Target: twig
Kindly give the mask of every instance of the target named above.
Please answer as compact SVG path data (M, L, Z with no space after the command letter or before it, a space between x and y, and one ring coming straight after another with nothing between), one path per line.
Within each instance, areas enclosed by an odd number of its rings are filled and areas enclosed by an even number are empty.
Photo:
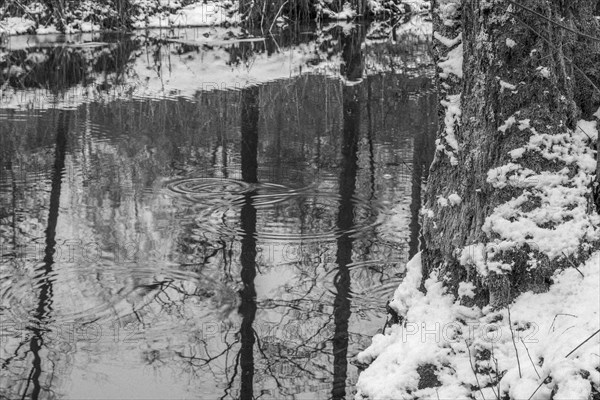
M465 343L467 348L469 360L470 365L475 377L476 382L479 390L482 396L483 400L486 400L484 395L476 372L474 366L472 362L470 349L468 343L466 339L465 338Z
M272 28L275 23L277 20L283 8L288 2L288 0L286 0L280 7L269 29L269 33L271 33Z
M508 0L508 2L535 15L549 22L554 25L571 32L575 34L580 35L589 39L600 42L600 38L595 37L575 30L559 23L547 17L542 14L527 7L517 2L512 0Z
M519 22L530 30L535 34L541 39L548 44L548 46L556 52L560 54L557 48L552 43L552 42L543 36L531 26L520 19L515 15L514 18ZM566 56L567 55L562 54L563 58L570 62L574 69L579 72L598 93L600 93L600 89L587 75L587 74L576 65L573 60Z
M497 400L500 400L499 393L498 394L492 385L491 387L492 391ZM489 371L487 373L490 380L490 384L492 382L494 382L491 375ZM489 365L489 360L488 363Z
M18 7L22 9L24 13L28 15L30 18L36 22L37 22L37 19L28 11L26 7L21 4L18 0L14 0L14 2Z
M522 375L520 361L518 352L514 336L514 331L513 333L511 318L510 307L507 307L508 312L508 316L509 330L510 328L512 342L515 350L517 361L518 369L519 373L519 377L522 378Z
M554 317L553 321L550 327L549 328L548 333L550 332L554 325L555 321L558 316L570 316L576 318L577 318L577 316L572 314L562 313L557 313Z
M266 7L267 1L263 2L263 6L262 10L260 26L261 26L261 33L264 37L264 32L263 27L264 23L264 19Z
M536 367L535 364L532 359L529 351L528 348L522 338L520 338L521 342L524 346L526 350L528 357L529 358L532 365L536 374L538 377L539 380L541 377L538 372Z
M562 253L570 264L579 272L582 277L586 277L584 275L578 268L567 256L563 251Z
M498 396L499 398L500 392L500 378L498 370L499 370L498 361L498 360L494 355L494 345L492 341L491 345L492 345L491 357L493 358L495 367L496 377L496 382L498 386L498 391L497 389Z
M586 339L565 356L565 358L567 358L587 342L600 332L600 328ZM549 373L542 381L530 396L527 400L531 400L535 394L541 387L548 378L550 375Z
M582 346L587 342L593 338L593 337L599 333L600 333L600 329L599 329L592 334L586 339L581 343L565 356L565 358L567 358Z

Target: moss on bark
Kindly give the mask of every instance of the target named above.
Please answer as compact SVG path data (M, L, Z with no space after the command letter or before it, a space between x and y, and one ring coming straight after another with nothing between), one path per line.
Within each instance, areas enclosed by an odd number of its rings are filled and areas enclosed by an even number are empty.
M496 187L487 181L489 170L514 162L508 152L525 145L533 135L560 135L575 128L576 122L597 106L589 81L578 74L571 60L578 62L589 72L596 63L591 79L596 80L599 53L586 37L565 30L533 13L501 0L463 0L460 5L460 20L451 28L439 15L448 2L434 4L434 31L450 39L460 32L463 39L463 79L459 82L454 78L442 80L438 83L441 93L462 93L460 123L454 127L459 149L453 153L459 163L453 166L445 150L440 145L430 172L424 208L433 212L433 217L424 219L423 232L425 243L423 254L424 277L437 268L451 292L456 294L459 283L468 279L477 285L476 302L480 305L505 306L519 293L530 290L538 292L546 289L555 270L586 255L598 243L580 243L580 249L569 255L569 259L557 257L551 258L527 245L486 253L486 262L504 263L513 267L505 273L490 272L487 276L480 276L471 268L460 263L460 251L467 246L479 243L486 245L505 239L494 232L484 232L484 223L497 207L523 194L527 188L518 186ZM595 0L551 1L523 0L521 4L550 19L580 31L592 34L598 31L598 21L592 18ZM569 168L569 177L579 172L577 164L543 158L534 150L519 159L520 166L539 174L546 172L556 173L564 168ZM532 126L523 130L515 124L502 132L498 130L510 117L530 121ZM446 197L451 193L457 193L462 199L461 204L450 207L441 205L437 201L440 196ZM445 107L440 107L440 140L443 146ZM439 60L448 54L448 49L437 43L435 55ZM523 205L525 212L539 208L534 197ZM531 258L541 267L530 270ZM538 228L552 230L555 226L540 224ZM516 88L510 90L504 82Z

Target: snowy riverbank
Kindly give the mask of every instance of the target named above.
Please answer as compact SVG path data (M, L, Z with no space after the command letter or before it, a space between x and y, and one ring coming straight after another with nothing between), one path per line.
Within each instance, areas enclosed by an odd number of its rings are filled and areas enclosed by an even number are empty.
M359 354L356 361L366 367L357 384L357 399L374 399L595 400L600 399L600 254L597 250L600 220L588 196L596 171L599 109L594 115L596 120L581 120L570 128L550 114L542 115L543 105L536 103L527 109L528 97L517 98L533 89L535 81L527 86L515 75L511 76L518 86L496 75L498 92L520 107L500 117L491 134L482 125L466 126L473 120L489 118L484 108L468 103L478 95L462 78L473 79L483 62L464 53L468 46L475 47L467 39L459 1L446 0L439 2L433 36L437 43L440 104L445 117L438 137L436 159L446 162L438 171L466 171L455 173L468 190L456 189L441 172L437 182L428 177L429 198L422 211L425 231L432 237L436 234L452 244L456 263L421 264L421 254L408 263L406 275L389 306L391 327L373 338L372 345ZM448 225L448 214L459 221L480 219L483 236L455 247L449 236L457 236L457 230L435 230ZM463 181L477 163L464 154L483 153L492 146L504 153L496 165L484 169L485 179L470 186ZM545 59L532 61L544 95L553 89ZM525 54L534 53L524 42L505 37L490 58L517 48ZM477 207L473 198L484 193L489 210L479 216L449 211ZM496 132L506 137L499 143L483 143ZM469 142L473 133L484 132L475 146ZM523 281L529 283L517 292L511 290ZM495 48L482 40L481 48ZM503 299L499 289L508 288ZM503 201L491 202L496 194ZM486 299L484 307L477 297ZM424 266L431 272L424 276ZM549 161L562 167L549 166Z
M374 336L371 346L358 355L358 362L371 365L359 376L357 399L525 399L596 399L600 388L600 337L598 333L600 313L600 253L596 252L583 266L555 273L553 284L548 292L537 294L529 292L520 295L509 308L493 311L489 308L465 307L446 292L434 273L425 281L426 295L419 290L421 279L421 260L419 254L408 264L406 277L397 290L391 305L393 310L404 317L404 323L392 326L386 333ZM466 283L460 286L462 296L472 296L472 288Z
M166 28L235 25L239 24L243 18L238 9L238 2L230 0L205 1L175 0L134 0L123 2L128 5L126 14L112 6L88 0L84 0L64 11L59 22L54 14L42 1L25 2L19 7L11 9L6 6L0 7L0 34L6 35L95 32L124 25L134 29L157 28ZM411 0L392 2L381 0L369 0L368 5L369 13L375 15L387 15L426 12L430 7L429 0ZM341 10L335 11L326 0L317 0L311 3L318 20L350 20L359 16L349 2L344 3ZM285 15L277 17L275 26L285 26L289 21ZM15 9L19 12L10 12Z

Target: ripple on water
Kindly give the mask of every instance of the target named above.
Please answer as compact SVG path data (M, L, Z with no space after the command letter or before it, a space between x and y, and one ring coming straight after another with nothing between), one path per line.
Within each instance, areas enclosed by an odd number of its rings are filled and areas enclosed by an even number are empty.
M224 178L184 178L172 181L167 184L167 188L173 192L182 196L191 201L205 200L212 198L222 199L225 196L240 196L250 189L250 185L242 181Z
M42 264L30 265L27 270L8 279L4 279L0 287L1 314L3 319L11 322L38 325L47 321L56 324L76 323L83 324L94 322L105 324L125 318L138 310L144 309L161 293L176 285L180 289L188 285L192 294L201 286L211 288L218 287L219 283L208 277L201 279L198 271L181 269L179 264L162 262L158 265L154 263L141 263L115 264L111 262L83 263L55 263L52 270L45 272ZM106 285L111 285L111 290L107 292Z
M317 190L310 188L293 189L280 184L264 183L252 184L233 179L211 178L185 178L172 181L166 185L169 190L191 203L190 208L193 212L189 214L197 225L202 226L202 230L213 234L245 236L250 234L262 241L270 242L333 241L345 234L357 237L370 231L381 223L376 216L385 211L383 203L355 196L350 199L352 214L352 224L347 227L341 226L338 216L343 200L338 193ZM257 232L245 232L241 230L240 217L241 209L249 199L257 212Z

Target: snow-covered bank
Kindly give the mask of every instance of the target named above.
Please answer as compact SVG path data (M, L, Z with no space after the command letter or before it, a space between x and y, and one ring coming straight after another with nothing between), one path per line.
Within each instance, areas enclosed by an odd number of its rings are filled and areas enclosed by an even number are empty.
M177 29L172 35L162 30L149 30L142 36L133 36L126 41L107 43L99 33L72 34L66 39L62 35L13 36L5 52L0 51L0 68L4 65L9 66L0 70L0 108L21 108L75 107L82 103L93 101L110 101L122 98L194 97L201 92L216 90L234 90L275 80L292 78L305 74L322 74L341 79L342 60L337 40L340 31L353 30L353 25L344 23L322 25L312 41L295 43L270 42L265 38L235 40L242 28L207 27ZM396 27L396 36L403 36L404 48L411 47L408 53L391 51L382 39L365 39L363 44L364 58L363 77L391 70L407 73L421 73L430 67L426 35L431 29L431 23L415 16L410 24ZM85 82L71 82L57 91L42 89L50 84L47 80L58 65L65 69L54 55L67 52L73 55L67 62L77 59L87 72ZM102 65L103 60L111 60L107 65L117 65L116 71L95 70L93 65ZM268 46L276 47L276 51L265 51ZM21 54L18 60L11 54ZM128 52L125 58L122 52Z
M158 0L131 0L131 15L122 17L134 28L140 29L151 28L174 28L186 26L207 26L234 25L240 23L240 17L237 11L237 3L229 0L213 1L200 1L185 5L178 1ZM67 33L96 32L106 29L106 20L115 17L116 10L112 9L109 5L100 5L92 2L84 1L78 6L73 6L74 8L65 19L58 24L50 14L46 6L40 3L34 3L29 6L24 6L24 15L8 17L0 20L0 33L5 35L32 34L49 34L61 32Z
M89 0L83 0L79 2L70 4L59 20L44 3L33 1L26 1L19 5L17 14L7 11L6 6L0 6L0 15L4 16L0 21L0 35L68 33L97 32L102 30L127 27L136 29L217 26L239 25L243 17L238 10L239 2L232 0L204 0L200 1L182 0L122 0L128 9L126 15L112 3L102 4ZM368 13L373 16L387 18L397 15L427 12L430 8L430 0L400 0L396 1L380 0L370 0L367 4ZM361 16L350 2L344 2L341 9L335 12L330 1L321 0L309 1L318 20L351 20ZM284 15L278 15L277 22L274 26L282 27L291 21Z
M428 197L422 210L425 251L408 263L406 276L390 304L391 321L396 325L374 338L371 346L357 356L358 363L368 366L357 382L357 399L478 399L597 400L600 396L600 218L589 196L597 165L598 121L583 121L567 126L557 112L542 114L544 106L524 96L536 90L555 96L558 102L566 101L566 96L553 91L547 60L533 58L532 74L541 80L524 83L521 77L530 73L527 67L501 70L492 85L481 83L488 72L485 56L501 58L516 47L525 54L538 51L504 36L495 48L473 23L476 7L466 10L473 13L461 15L461 3L454 0L442 0L434 12L434 50L438 63L441 127L436 144L436 156L428 180ZM494 90L506 107L503 116L483 106L487 90ZM485 43L473 46L473 36ZM472 183L463 183L471 178L474 170L477 175ZM445 255L433 262L436 252ZM466 211L483 206L475 213ZM479 228L481 234L469 236ZM561 75L558 67L551 73ZM490 54L476 51L485 48Z
M408 265L406 278L397 290L391 305L393 310L404 317L403 323L391 327L386 334L375 335L371 346L358 355L358 361L370 365L359 377L357 399L505 399L588 399L600 389L600 252L596 252L588 261L577 269L573 268L558 272L553 277L554 283L548 292L537 294L529 292L521 294L509 308L497 311L488 308L466 307L446 292L434 272L425 282L426 294L419 291L422 276L420 255L415 256ZM462 284L461 296L471 296L470 284Z

